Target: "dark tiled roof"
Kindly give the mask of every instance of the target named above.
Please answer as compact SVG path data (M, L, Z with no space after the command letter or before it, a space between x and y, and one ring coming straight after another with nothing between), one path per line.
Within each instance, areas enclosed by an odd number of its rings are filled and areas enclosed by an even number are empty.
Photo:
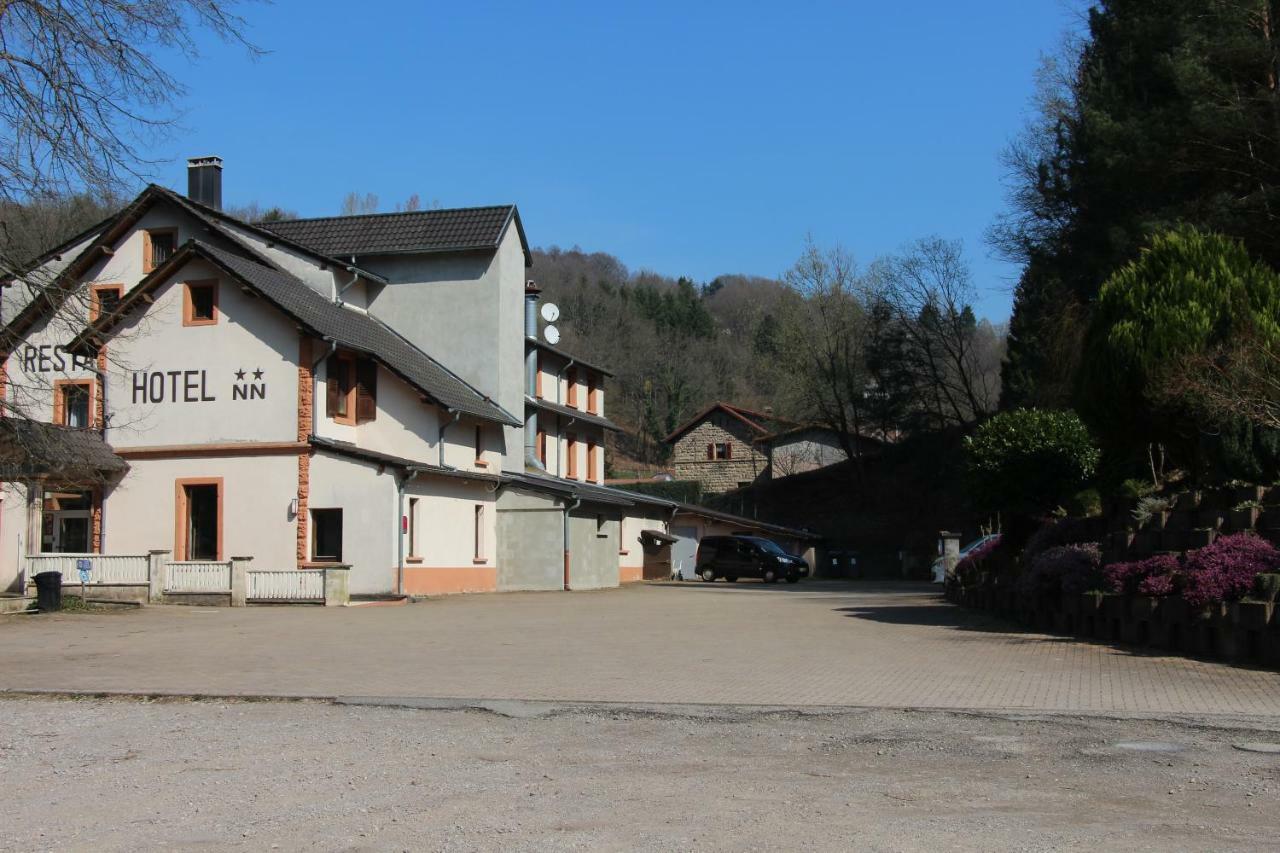
M598 426L604 429L616 432L622 432L621 427L604 417L547 401L526 396L525 400L527 405L568 418L572 418L581 422Z
M619 506L632 506L639 503L673 506L669 502L573 480L566 480L532 472L519 473L513 472L503 472L502 477L503 482L517 488L521 487L571 498L579 498L585 502L598 503Z
M511 222L516 221L527 260L529 252L514 204L485 207L464 208L291 220L263 223L259 227L328 255L336 256L468 251L496 249Z
M109 332L147 292L172 275L192 256L203 257L253 289L314 334L335 342L340 346L367 354L440 405L467 415L517 427L523 423L375 318L331 302L290 274L198 241L189 241L166 263L155 270L132 291L116 312L97 321L71 344L73 348Z
M537 349L554 354L566 360L593 370L607 377L613 377L614 373L609 370L598 365L586 361L570 353L539 340L531 338L526 338L530 343L534 344Z
M23 481L42 479L67 485L100 483L127 470L128 466L95 431L65 427L13 417L0 418L0 481Z
M308 442L313 446L335 454L404 469L413 468L428 474L466 480L485 482L499 482L500 476L493 474L467 471L450 468L361 448L353 444L312 435Z
M815 541L822 540L821 536L807 531L759 521L723 512L692 504L679 503L675 505L678 513L685 513L733 524L746 528L770 532L794 538Z

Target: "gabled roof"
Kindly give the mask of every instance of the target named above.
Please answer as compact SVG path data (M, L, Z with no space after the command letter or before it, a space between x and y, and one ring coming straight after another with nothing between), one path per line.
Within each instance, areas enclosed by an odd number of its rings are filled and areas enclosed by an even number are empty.
M609 370L600 366L586 361L568 352L548 344L535 338L525 338L528 342L534 345L538 350L548 352L608 377L613 377L615 374Z
M792 437L810 431L824 432L835 436L839 432L824 424L808 423L781 430L761 437L757 441L763 444L772 444L778 440ZM879 445L885 444L884 440L876 436L865 434L856 436L856 441L873 443Z
M702 422L715 411L719 410L745 424L760 437L769 435L773 429L779 426L789 427L794 426L794 422L766 413L757 412L741 407L718 401L704 409L675 430L663 440L670 444Z
M673 502L658 498L619 490L574 480L567 480L533 472L504 472L501 476L504 483L517 488L524 488L588 502L618 506L651 505L670 508L676 506Z
M815 541L823 539L820 535L807 531L759 521L692 504L677 503L677 514L684 513L746 527L787 536L793 538Z
M94 345L104 340L136 306L150 299L149 294L193 258L205 259L273 304L309 333L371 357L439 405L467 415L516 427L522 422L374 317L333 303L290 274L251 259L193 240L182 245L167 262L151 272L126 296L115 311L99 318L68 345L69 350Z
M492 206L286 220L260 224L261 228L326 254L348 256L496 250L509 226L514 222L519 235L527 266L531 264L531 255L515 204Z
M525 400L526 405L532 406L538 409L588 424L598 426L606 430L617 432L622 432L622 428L605 417L554 403L541 399L537 399L526 395Z
M290 245L323 265L331 265L351 271L373 280L385 283L386 279L358 268L346 262L317 253L314 249L291 243L259 228L189 199L166 188L151 184L113 217L81 234L80 239L96 233L97 237L27 304L5 326L6 337L10 342L22 336L39 318L60 308L68 296L79 288L81 276L101 257L111 252L111 248L157 201L166 201L179 206L233 243L243 247L243 243L224 227L222 223L231 223L258 234L267 240L276 240ZM274 268L274 264L264 258L263 263ZM56 251L41 257L51 257ZM58 248L68 248L72 243Z

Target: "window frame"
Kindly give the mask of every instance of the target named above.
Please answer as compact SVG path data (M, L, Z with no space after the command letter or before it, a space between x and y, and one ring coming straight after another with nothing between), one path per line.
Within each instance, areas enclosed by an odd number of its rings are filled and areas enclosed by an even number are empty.
M717 442L712 445L714 453L713 461L731 461L733 457L732 454L732 442ZM721 456L721 448L724 448L724 454Z
M421 562L422 558L417 551L418 539L417 532L419 497L410 496L408 502L406 523L407 529L408 551L407 560L414 562Z
M143 273L148 274L155 270L160 264L155 263L153 245L154 237L158 235L166 235L172 237L172 249L170 257L178 251L178 229L174 227L149 228L143 231L144 238L143 253Z
M344 538L344 520L343 507L319 507L309 509L311 530L310 543L310 551L311 563L330 565L342 563L342 551L345 545ZM338 522L338 553L334 559L323 557L317 553L318 538L320 530L319 516L323 514L336 514Z
M596 459L598 446L594 440L588 439L586 443L586 453L587 457L586 468L586 472L587 482L593 483L597 483L599 476L599 467Z
M179 562L189 560L188 544L190 539L190 518L187 488L191 486L216 486L217 504L217 522L215 562L223 562L225 553L223 540L225 524L224 501L224 477L206 477L204 478L180 478L175 481L175 536L174 559Z
M566 372L566 381L567 385L566 396L566 405L571 408L578 408L578 397L577 388L578 384L577 367L570 367Z
M484 530L485 524L485 504L474 504L474 526L473 530L474 546L473 564L482 564L488 562L486 554Z
M220 314L219 307L219 283L217 279L202 279L183 282L183 326L205 326L216 325L219 321ZM193 291L209 289L212 293L211 315L207 318L195 316L195 301L193 297Z
M53 384L54 397L52 423L61 426L80 429L96 429L96 381L92 379L56 379ZM82 427L72 427L66 422L67 416L65 393L69 387L83 387L87 389L86 407L86 424Z
M565 454L566 458L565 467L565 477L569 479L577 479L577 435L574 433L566 433L566 447Z
M484 458L484 428L482 424L475 425L475 463L476 467L487 468L489 464Z
M597 397L599 390L597 378L593 372L588 372L586 383L586 409L589 414L599 414L599 409Z
M337 423L349 426L356 426L376 420L377 412L377 379L379 364L369 357L348 351L339 350L328 357L325 361L326 416ZM340 385L337 391L330 390L333 380L340 377L345 378L345 390ZM368 416L360 417L361 399L368 399ZM346 406L345 414L338 413L338 403ZM362 384L362 378L372 378L371 382ZM335 368L335 364L341 367L341 374ZM362 397L361 390L362 386L366 392Z
M123 300L125 287L123 283L99 283L90 286L89 322L94 322L102 316L102 307L101 294L106 291L115 291L118 305Z

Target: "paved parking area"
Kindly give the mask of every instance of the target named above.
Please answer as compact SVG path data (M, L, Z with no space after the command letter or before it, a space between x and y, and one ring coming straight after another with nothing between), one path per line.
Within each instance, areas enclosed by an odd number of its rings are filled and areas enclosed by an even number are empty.
M996 620L943 603L934 587L810 582L795 586L667 584L595 592L465 596L397 607L232 609L152 607L135 612L0 617L0 689L326 697L394 697L541 700L594 703L892 707L1280 717L1280 673L1175 657L1018 631Z

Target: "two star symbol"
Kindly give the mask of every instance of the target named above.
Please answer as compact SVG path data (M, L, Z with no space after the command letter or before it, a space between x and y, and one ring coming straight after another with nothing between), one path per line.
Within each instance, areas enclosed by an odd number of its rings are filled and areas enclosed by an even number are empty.
M264 374L264 372L261 368L254 370L252 374L255 381L260 381ZM243 381L246 377L246 371L242 369L238 369L235 374L237 381Z

